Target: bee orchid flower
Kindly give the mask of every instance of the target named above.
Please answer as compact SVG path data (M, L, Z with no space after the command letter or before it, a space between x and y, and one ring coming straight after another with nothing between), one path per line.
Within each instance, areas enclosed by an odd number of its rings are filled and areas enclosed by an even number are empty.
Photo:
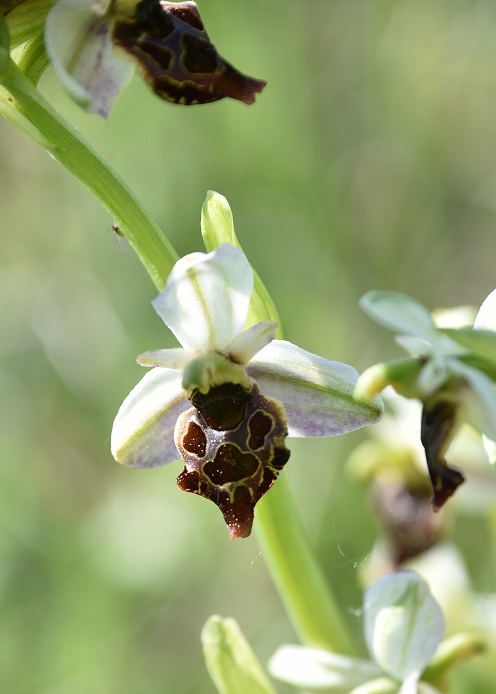
M194 253L179 260L174 267L163 290L152 303L159 316L181 344L182 348L162 349L146 352L137 358L139 364L152 368L125 399L114 422L111 445L113 456L123 465L138 468L148 468L167 464L181 457L185 466L177 481L180 488L212 500L221 509L232 539L248 536L251 531L255 504L272 485L290 456L285 444L286 437L324 437L347 433L377 421L382 415L382 404L379 398L370 403L356 402L352 395L359 374L348 364L328 360L306 351L289 342L275 339L277 324L268 321L245 327L253 284L253 272L243 252L230 244L222 244L210 253Z

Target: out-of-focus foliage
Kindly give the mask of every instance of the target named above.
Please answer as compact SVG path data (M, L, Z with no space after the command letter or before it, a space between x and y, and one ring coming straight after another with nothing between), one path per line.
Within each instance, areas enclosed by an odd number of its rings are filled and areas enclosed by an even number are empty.
M105 122L84 114L69 102L49 70L40 88L116 167L154 213L181 254L201 249L200 211L207 189L219 190L230 202L240 243L276 301L287 338L326 357L347 361L360 369L396 355L386 335L358 310L357 299L369 288L406 291L429 306L479 303L495 286L494 260L496 213L496 71L494 48L496 8L492 0L379 0L375 2L252 0L212 0L199 7L220 51L243 70L269 80L267 88L253 107L227 102L189 109L163 104L135 78ZM134 355L157 346L174 346L173 340L156 320L150 302L156 292L132 252L123 250L111 231L112 222L96 201L49 157L7 123L0 122L1 253L0 258L0 666L2 689L12 694L203 694L214 690L202 660L199 630L212 612L235 616L262 663L294 636L267 574L255 538L231 543L215 506L175 488L180 463L148 472L121 469L110 456L109 436L116 409L143 372L134 363ZM304 521L357 637L362 627L353 610L361 604L357 575L377 536L363 488L343 474L343 462L364 433L323 441L289 441L293 456L286 469ZM496 592L490 529L484 517L455 517L451 534L465 556L475 591ZM455 692L494 692L494 653L457 669Z

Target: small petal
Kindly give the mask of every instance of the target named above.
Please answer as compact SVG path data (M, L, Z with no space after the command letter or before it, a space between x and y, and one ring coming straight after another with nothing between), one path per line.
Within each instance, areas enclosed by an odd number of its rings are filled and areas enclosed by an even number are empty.
M181 385L181 372L170 369L155 368L144 377L125 399L115 419L112 432L111 445L112 454L117 461L129 467L146 468L164 465L180 458L174 442L174 429L179 415L190 406L189 402L185 399Z
M226 354L236 362L242 364L246 365L253 357L256 354L274 339L278 325L276 322L265 321L257 324L244 331L235 337L224 350Z
M253 285L253 276L249 263L242 252L230 244L223 244L209 254L194 253L184 257L176 263L169 277L165 288L152 303L159 316L174 334L183 347L207 352L222 349L237 335L243 330Z
M463 393L462 404L464 408L464 413L466 418L472 426L491 439L496 440L496 386L490 378L478 370L458 360L454 360L450 367L453 373L460 376L467 382L468 386L467 390Z
M369 681L368 682L353 689L349 694L399 694L398 687L398 682L388 677L383 676Z
M47 51L63 86L73 99L87 111L107 117L113 102L121 89L128 81L132 74L132 65L114 55L108 18L105 14L109 3L90 0L59 0L48 14L45 27L45 38Z
M395 337L395 342L408 352L413 356L427 357L431 355L432 351L431 344L424 339L415 336L405 335L399 335Z
M189 361L198 356L198 352L181 348L175 349L161 349L153 350L140 354L136 359L137 363L146 367L160 367L172 369L181 369L185 367Z
M380 675L380 670L374 663L367 661L336 654L323 650L300 646L284 645L277 650L270 660L268 666L270 673L276 678L301 689L322 690L336 694L348 694L352 688Z
M474 327L478 329L483 329L496 331L496 288L488 296L481 305L474 322Z
M429 312L424 306L408 296L399 292L377 291L369 291L359 301L361 308L378 323L392 330L409 335L420 337L430 342L436 330L433 320Z
M496 366L496 331L483 329L474 326L474 328L465 328L454 330L448 329L443 330L452 340L457 342L464 347L464 355L469 353L479 359L484 361L488 366L492 366L493 370Z
M382 414L382 402L377 399L371 404L354 401L353 391L359 375L354 368L344 363L328 360L304 350L289 342L278 340L274 340L256 355L250 362L247 369L249 374L259 385L262 392L281 401L285 406L288 422L288 436L293 437L325 437L346 433L378 421Z
M421 393L428 396L441 387L445 382L449 376L447 365L445 360L441 359L431 358L420 371L417 381L417 385Z
M418 694L418 685L421 672L417 670L408 675L404 681L398 694Z
M483 445L488 457L490 464L496 466L496 441L493 440L483 435Z
M364 602L364 632L369 651L379 665L385 672L402 681L424 670L432 658L443 636L444 622L440 607L431 594L427 584L419 575L409 571L400 571L382 578L367 589Z

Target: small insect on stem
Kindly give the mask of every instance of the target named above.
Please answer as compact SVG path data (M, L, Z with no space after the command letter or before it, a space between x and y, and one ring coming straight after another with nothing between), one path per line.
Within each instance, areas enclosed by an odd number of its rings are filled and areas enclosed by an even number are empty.
M123 250L129 250L129 243L125 237L125 235L121 228L117 222L112 222L112 230L114 233L114 237L116 241L118 246Z

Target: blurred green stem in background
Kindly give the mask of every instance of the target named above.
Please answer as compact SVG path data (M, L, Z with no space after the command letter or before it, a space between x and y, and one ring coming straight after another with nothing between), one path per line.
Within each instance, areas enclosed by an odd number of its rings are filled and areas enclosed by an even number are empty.
M3 76L0 91L0 112L44 148L91 191L111 214L134 249L158 289L162 290L178 256L156 222L119 177L82 136L54 110L12 60L9 67ZM258 531L267 564L298 635L305 644L348 654L353 653L354 649L340 610L314 554L293 503L283 476L258 508ZM271 316L259 315L258 321ZM259 314L272 312L266 308Z

